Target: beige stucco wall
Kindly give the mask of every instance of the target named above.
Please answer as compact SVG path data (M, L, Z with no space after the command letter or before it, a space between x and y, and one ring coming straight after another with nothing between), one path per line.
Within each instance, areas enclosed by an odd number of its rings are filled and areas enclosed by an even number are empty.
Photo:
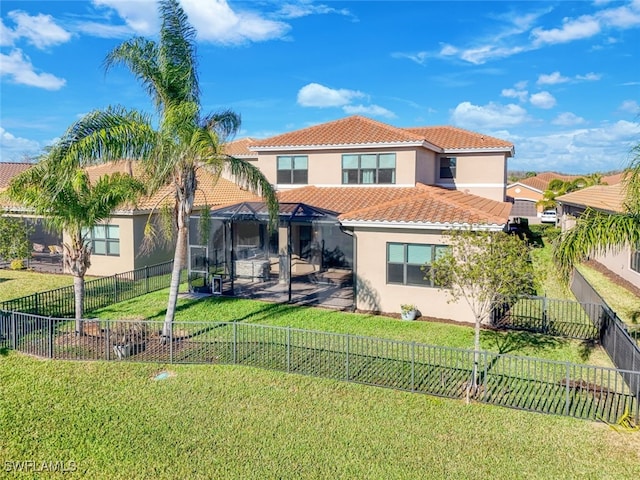
M439 232L426 233L426 231L403 229L360 229L354 231L356 238L356 272L357 295L356 304L357 308L365 310L377 310L383 312L399 313L401 304L411 303L417 306L422 315L465 322L473 322L474 318L471 310L463 300L455 303L448 303L449 297L447 291L435 288L387 284L386 275L387 242L394 242L428 244L444 244L442 236Z
M436 156L435 152L429 150L421 149L416 152L416 181L428 185L432 185L436 183Z
M488 154L446 154L438 155L438 159L443 156L457 157L456 179L439 179L439 161L436 162L438 171L435 184L449 188L453 188L497 201L504 201L506 197L506 156L502 153Z
M91 254L91 265L86 274L90 276L107 276L132 270L146 266L164 262L173 259L173 242L170 246L158 245L149 252L142 255L141 248L147 216L143 215L136 216L112 216L109 224L119 226L120 244L120 256L111 256ZM66 235L62 240L67 243L69 239Z
M308 184L322 186L337 186L342 185L342 155L346 153L396 153L396 185L414 185L416 180L416 149L410 149L385 148L368 149L365 148L354 150L295 151L297 152L283 151L260 153L256 166L266 175L271 184L275 184L277 177L277 157L281 155L308 155ZM302 185L288 185L284 184L277 187L284 189L300 187ZM427 179L429 174L425 172Z
M634 271L630 269L631 253L629 248L626 248L618 252L611 252L606 255L598 255L594 259L613 272L637 287L640 288L640 273Z
M537 201L542 199L542 194L534 190L532 190L522 185L513 185L506 189L507 195L515 199L524 199Z

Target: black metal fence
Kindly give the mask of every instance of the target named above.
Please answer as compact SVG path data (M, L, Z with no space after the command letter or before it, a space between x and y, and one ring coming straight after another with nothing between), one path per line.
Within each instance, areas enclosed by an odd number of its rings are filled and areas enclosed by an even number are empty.
M87 312L165 288L169 287L173 261L167 262L85 282L84 312ZM74 317L75 308L74 289L71 285L64 287L38 293L6 301L0 303L0 310L12 311L57 317Z
M568 300L550 299L546 297L530 296L519 298L515 303L503 305L492 312L492 322L496 327L518 330L524 330L532 332L581 340L598 340L600 326L601 304L585 302L580 303Z
M155 321L86 320L83 336L76 336L72 320L43 317L17 312L0 312L0 319L9 335L0 344L29 354L56 359L129 361L139 362L233 364L250 366L391 388L452 398L465 398L473 375L474 351L369 337L243 323L175 322L169 339L160 336L162 323ZM629 385L640 384L640 372L482 352L479 359L478 387L470 393L475 401L520 409L613 423L626 416L639 417L638 392L630 390Z
M600 323L599 336L600 342L613 362L618 368L635 371L640 371L640 347L635 339L631 337L625 324L610 307L579 271L575 270L572 280L571 289L575 296L581 301L585 300L597 302L601 305L599 318L594 319ZM640 392L640 384L637 383L638 379L634 377L629 377L628 382L633 391Z

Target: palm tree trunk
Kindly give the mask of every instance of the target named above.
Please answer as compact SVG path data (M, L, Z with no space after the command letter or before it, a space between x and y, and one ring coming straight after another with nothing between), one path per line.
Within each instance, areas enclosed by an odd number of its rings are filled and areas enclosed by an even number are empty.
M168 338L172 336L172 326L175 316L178 295L181 277L181 273L186 256L187 246L187 235L188 231L186 222L182 219L179 223L177 237L169 294L168 304L162 331L163 343L166 343Z
M81 336L84 334L83 329L83 306L85 291L85 286L84 277L80 276L74 276L74 291L75 309L76 335Z

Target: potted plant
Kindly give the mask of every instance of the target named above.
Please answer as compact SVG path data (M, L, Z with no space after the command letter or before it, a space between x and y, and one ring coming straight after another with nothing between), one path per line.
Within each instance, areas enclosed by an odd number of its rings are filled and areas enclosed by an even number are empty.
M413 304L401 304L401 318L404 320L414 320L416 316L417 310L416 306Z

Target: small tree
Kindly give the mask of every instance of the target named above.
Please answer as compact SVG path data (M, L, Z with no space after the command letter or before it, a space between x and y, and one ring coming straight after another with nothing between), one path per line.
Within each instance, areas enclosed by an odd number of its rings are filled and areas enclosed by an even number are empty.
M21 260L27 258L31 252L29 237L32 228L22 219L11 217L0 217L0 258L8 261Z
M469 305L475 318L474 351L474 359L472 379L467 388L467 401L472 391L476 392L478 381L478 368L480 353L480 331L481 325L488 323L493 309L497 306L512 301L520 295L530 292L533 285L534 275L527 244L516 236L500 232L461 230L453 230L447 234L449 238L449 248L433 262L429 270L425 267L427 274L432 275L436 283L447 289L451 301L458 301L462 298Z

